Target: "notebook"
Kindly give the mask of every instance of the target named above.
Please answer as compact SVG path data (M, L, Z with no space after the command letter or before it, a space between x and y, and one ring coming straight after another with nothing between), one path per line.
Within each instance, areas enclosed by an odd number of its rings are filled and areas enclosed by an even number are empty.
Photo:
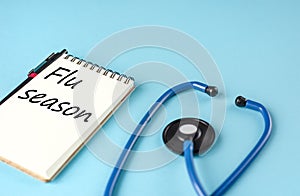
M0 120L1 124L0 133L0 159L12 166L40 180L47 182L52 180L64 167L84 145L99 129L134 89L134 79L70 55L65 49L61 52L52 54L38 66L29 73L27 79L23 82L0 102Z

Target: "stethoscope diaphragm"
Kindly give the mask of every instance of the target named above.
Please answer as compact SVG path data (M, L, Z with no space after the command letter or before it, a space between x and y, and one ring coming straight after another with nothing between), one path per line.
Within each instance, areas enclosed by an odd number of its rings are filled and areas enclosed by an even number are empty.
M194 155L203 154L208 151L213 144L216 136L215 132L212 126L207 122L201 119L195 118L182 118L173 121L166 126L163 132L163 140L166 146L173 152L177 154L183 155L183 147L184 141L189 140L193 141L194 145L194 149L193 151Z

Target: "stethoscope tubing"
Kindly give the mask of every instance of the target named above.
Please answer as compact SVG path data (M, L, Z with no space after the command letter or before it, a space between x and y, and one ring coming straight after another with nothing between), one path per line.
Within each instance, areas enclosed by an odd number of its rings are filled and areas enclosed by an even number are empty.
M257 102L250 100L246 100L245 106L241 106L258 112L261 114L264 120L265 127L263 132L259 140L252 150L248 154L244 159L225 181L210 195L214 196L218 196L224 194L233 184L238 178L247 168L252 162L262 149L268 140L270 136L272 128L272 122L270 114L265 107L261 104ZM186 166L191 182L198 196L204 196L209 195L205 191L198 178L194 167L193 158L193 141L187 140L184 144L184 154Z
M157 100L146 113L135 129L131 135L124 148L113 170L106 187L104 194L106 196L111 196L118 180L123 168L125 163L127 160L131 150L132 150L142 132L151 119L160 107L168 100L175 95L179 93L188 90L193 89L209 94L205 91L209 86L203 83L196 81L192 81L190 82L182 83L173 87L168 90L157 99Z

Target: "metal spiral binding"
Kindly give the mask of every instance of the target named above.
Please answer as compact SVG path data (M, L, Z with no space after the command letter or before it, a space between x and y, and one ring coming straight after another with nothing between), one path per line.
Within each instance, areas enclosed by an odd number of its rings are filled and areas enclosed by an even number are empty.
M110 75L109 77L113 79L114 78L117 76L119 77L115 78L119 81L123 81L122 80L124 77L125 79L124 83L127 84L132 80L134 81L134 78L132 77L127 76L111 70L98 65L73 56L68 54L68 55L63 58L67 60L69 59L72 63L73 62L77 61L76 64L81 65L86 68L90 67L88 68L91 70L97 69L96 72L99 73L103 70L104 70L103 75L106 76L110 73Z

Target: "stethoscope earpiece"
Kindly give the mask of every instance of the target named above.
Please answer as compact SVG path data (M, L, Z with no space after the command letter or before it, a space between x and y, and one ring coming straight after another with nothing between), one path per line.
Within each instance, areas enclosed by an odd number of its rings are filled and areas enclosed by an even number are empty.
M236 106L241 107L245 107L247 102L247 99L246 98L242 96L238 96L237 98L236 96L235 102Z
M216 134L212 126L207 122L201 119L193 118L181 118L183 119L178 119L168 124L165 128L163 132L163 140L166 146L173 152L180 155L183 155L183 150L184 142L188 140L192 141L194 145L193 153L196 155L205 153L211 147L214 142Z

